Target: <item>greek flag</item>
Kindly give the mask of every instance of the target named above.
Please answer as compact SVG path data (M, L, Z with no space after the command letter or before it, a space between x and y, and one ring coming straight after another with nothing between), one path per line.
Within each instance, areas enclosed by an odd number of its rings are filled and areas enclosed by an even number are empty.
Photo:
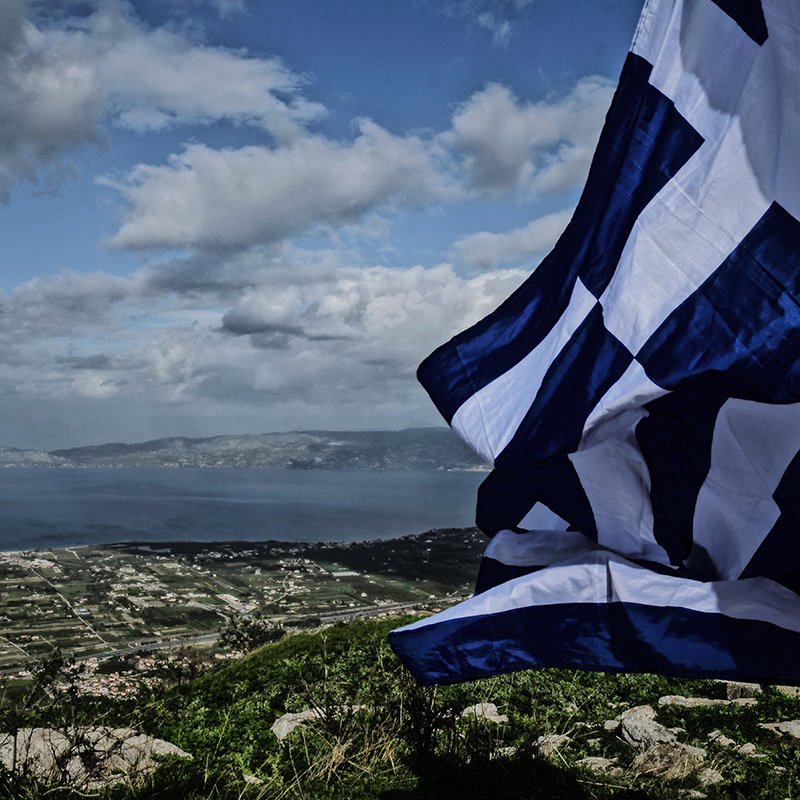
M582 198L562 238L525 284L489 316L435 351L419 368L420 379L448 423L495 468L479 490L477 522L491 538L472 599L390 634L391 645L422 683L451 682L529 668L556 667L800 684L800 2L796 0L647 0L608 115Z

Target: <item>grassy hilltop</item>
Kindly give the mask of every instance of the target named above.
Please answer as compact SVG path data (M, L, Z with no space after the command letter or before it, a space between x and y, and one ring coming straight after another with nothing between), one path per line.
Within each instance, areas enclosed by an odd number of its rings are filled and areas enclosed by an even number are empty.
M101 724L142 731L175 744L194 757L190 760L171 757L139 784L83 788L80 794L5 771L0 779L1 795L25 800L95 796L110 800L178 799L263 800L283 798L322 798L398 800L500 798L791 798L800 790L798 739L761 727L761 723L800 719L800 699L768 688L755 699L740 703L725 701L726 684L628 675L610 676L558 670L534 671L447 687L420 689L405 671L386 644L387 631L407 620L341 622L318 631L290 634L234 662L227 662L175 687L115 702L70 695L68 686L54 696L56 683L43 682L39 701L4 705L4 728L41 726L68 729ZM641 749L627 742L613 720L634 706L652 706L658 723L696 759L676 768L642 761ZM310 710L317 714L280 741L270 728L283 714ZM478 703L494 703L501 717L489 719L480 711L462 712ZM659 706L659 698L676 695L717 701L671 700Z

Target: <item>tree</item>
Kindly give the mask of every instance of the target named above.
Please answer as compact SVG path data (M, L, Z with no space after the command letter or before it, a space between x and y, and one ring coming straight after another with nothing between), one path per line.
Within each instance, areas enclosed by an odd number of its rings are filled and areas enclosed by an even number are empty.
M218 642L220 646L237 652L246 653L258 648L268 643L280 640L286 633L284 628L261 619L250 617L240 617L231 619L226 628L222 630Z

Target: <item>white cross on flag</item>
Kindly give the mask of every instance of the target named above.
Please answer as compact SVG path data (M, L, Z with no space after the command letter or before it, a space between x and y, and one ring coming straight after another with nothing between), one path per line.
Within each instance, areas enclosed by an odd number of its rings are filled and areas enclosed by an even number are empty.
M490 537L473 599L392 633L389 642L422 683L450 682L535 667L566 667L617 672L631 671L800 684L800 44L799 0L647 0L581 199L564 236L524 285L493 313L434 352L420 367L419 378L450 425L495 468L479 491L477 522Z

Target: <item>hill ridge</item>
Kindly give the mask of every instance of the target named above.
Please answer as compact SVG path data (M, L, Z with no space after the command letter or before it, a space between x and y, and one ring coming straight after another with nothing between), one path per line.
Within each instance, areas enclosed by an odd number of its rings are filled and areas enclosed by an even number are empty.
M234 467L312 469L436 469L463 470L486 469L486 465L447 427L405 428L398 431L335 431L313 430L251 434L225 434L196 438L183 436L165 437L134 443L115 442L46 451L0 447L0 466L105 467L131 466L144 467Z

